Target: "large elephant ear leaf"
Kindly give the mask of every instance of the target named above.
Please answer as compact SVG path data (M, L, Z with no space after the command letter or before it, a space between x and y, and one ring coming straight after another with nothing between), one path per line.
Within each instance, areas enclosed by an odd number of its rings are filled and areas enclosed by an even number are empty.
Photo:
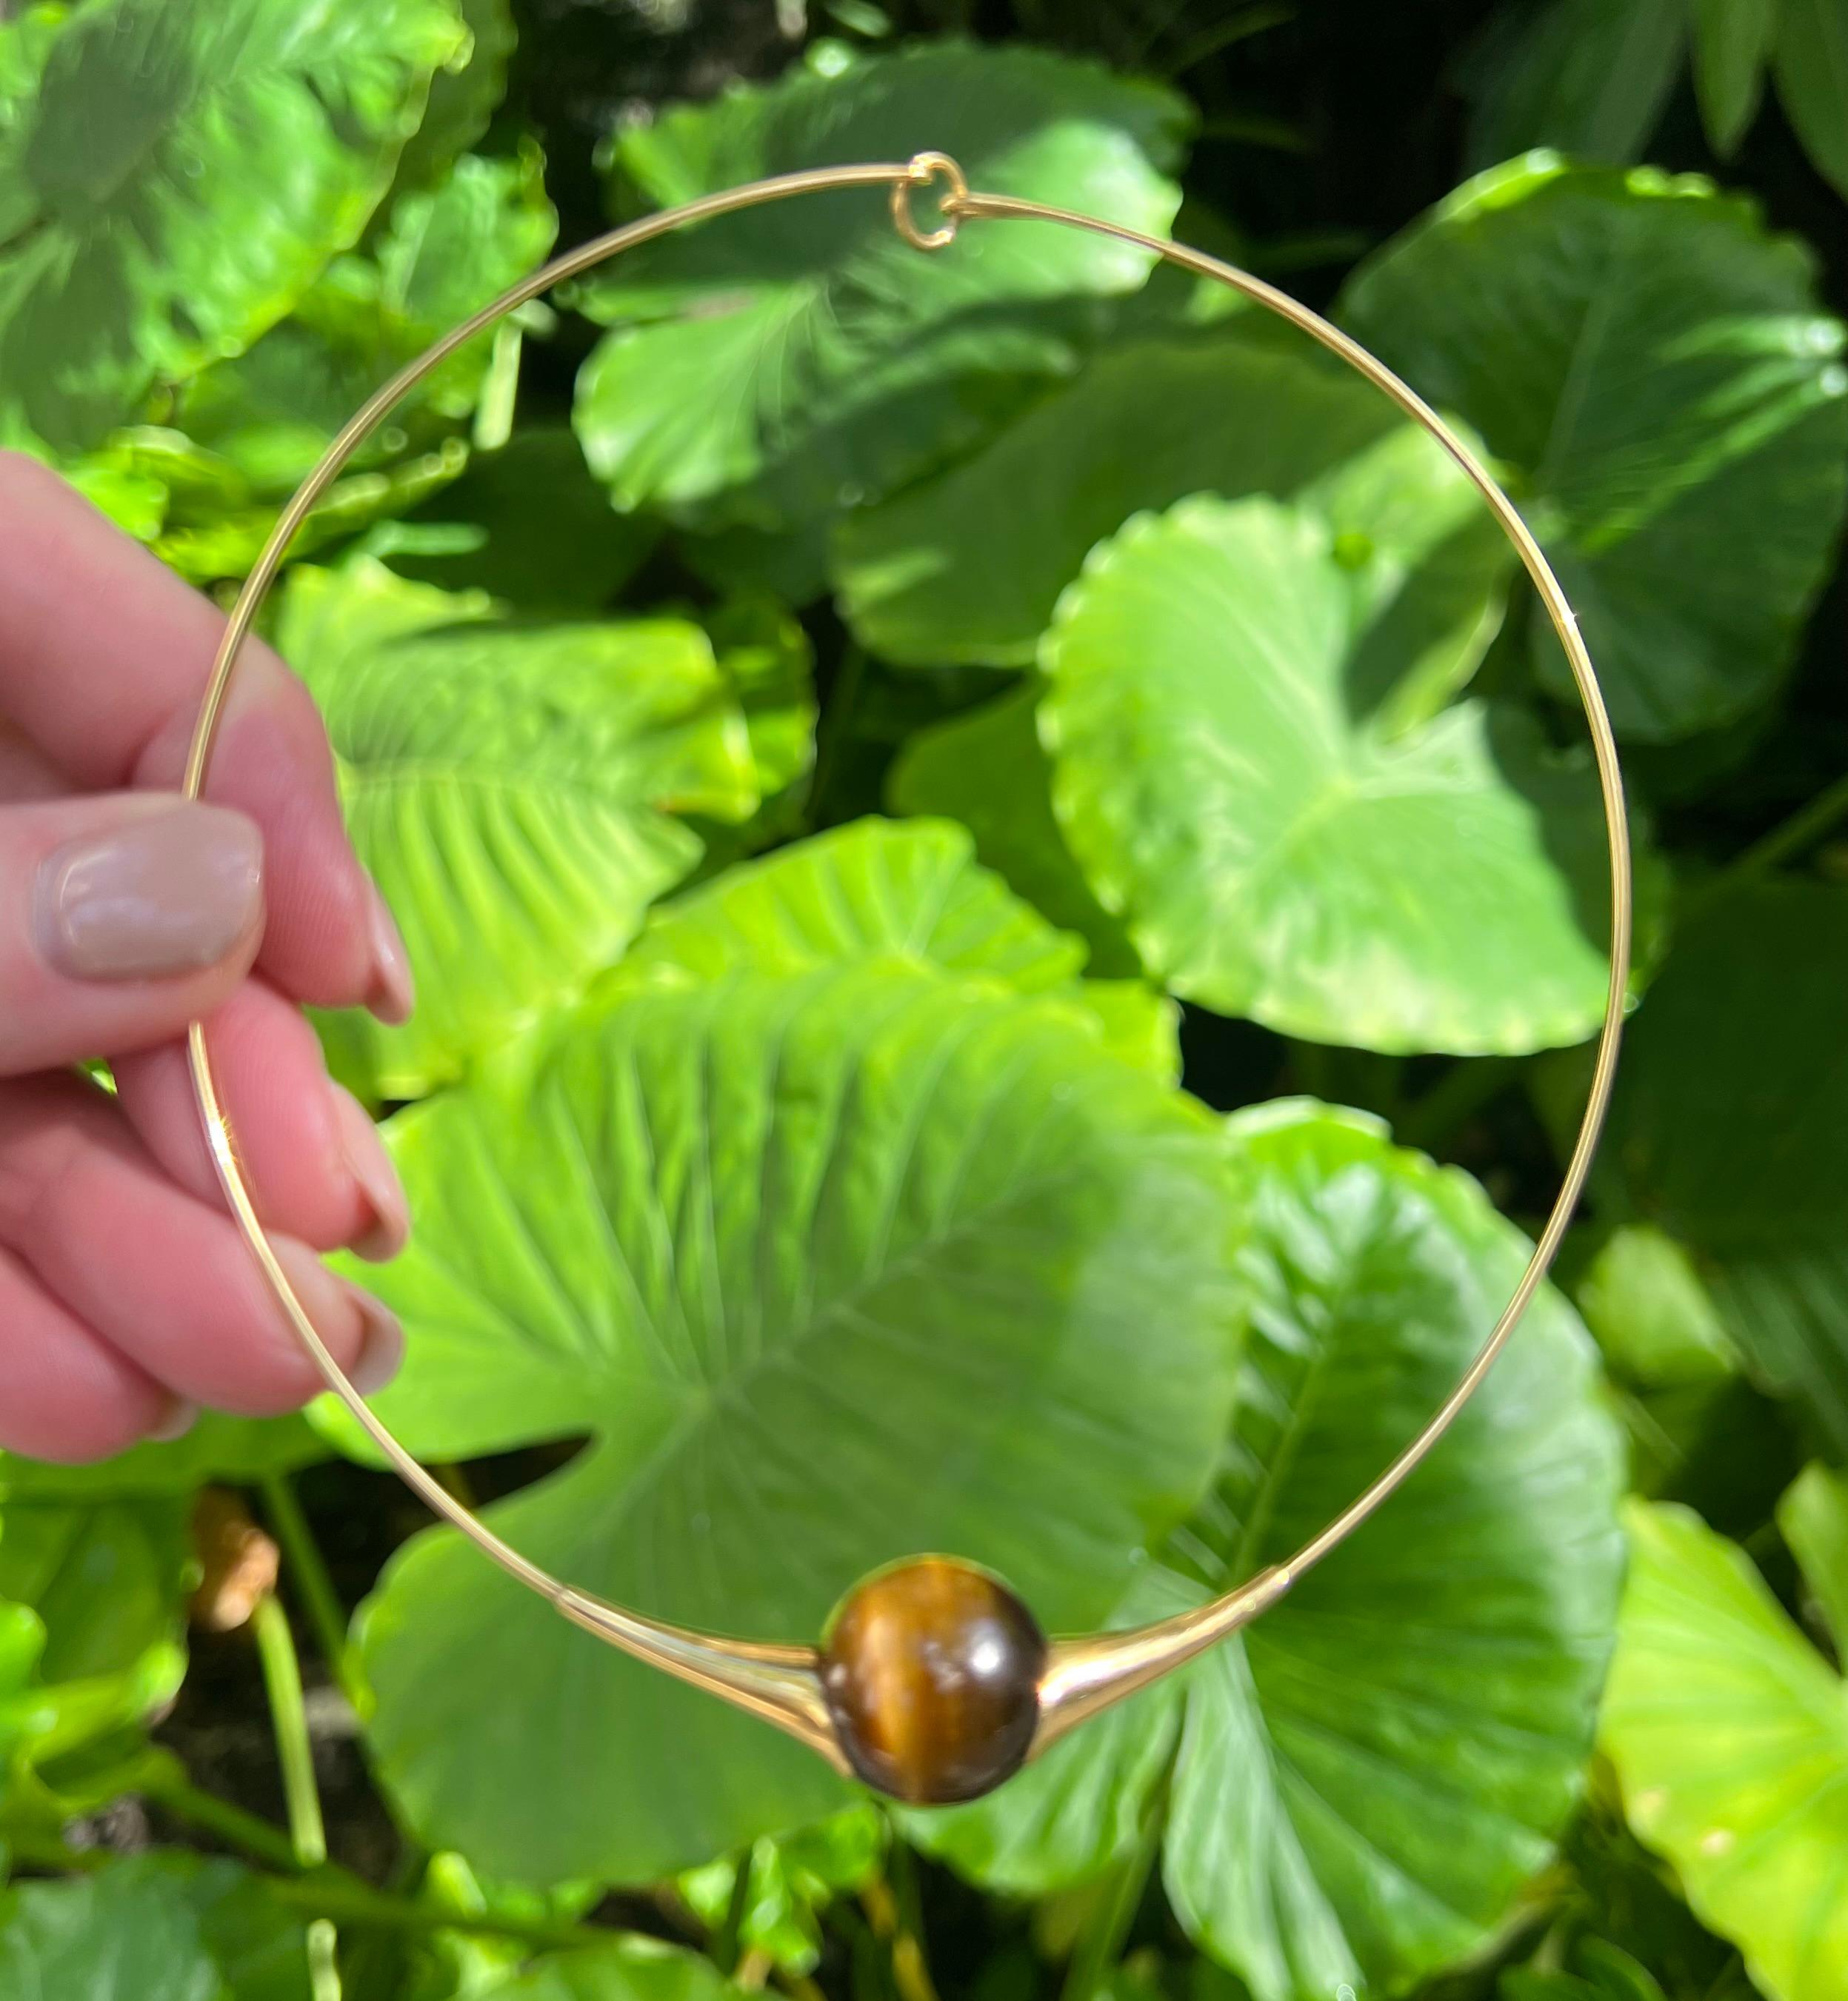
M624 973L666 967L708 980L743 970L786 975L872 959L902 958L959 976L998 982L1021 994L1055 994L1096 1014L1108 1047L1169 1079L1178 1074L1178 1009L1139 981L1090 982L1076 977L1086 955L1082 941L1056 930L976 861L969 830L953 822L917 820L896 824L870 817L784 848L766 859L739 867L659 911L625 959Z
M1620 732L1642 740L1673 740L1733 722L1764 701L1779 682L1832 561L1848 489L1848 385L1841 325L1821 311L1812 258L1795 240L1770 235L1753 206L1697 179L1562 166L1554 156L1537 154L1470 183L1360 269L1342 296L1343 322L1429 398L1465 416L1512 471L1524 510L1572 599ZM1533 625L1541 670L1562 698L1572 693L1564 660L1537 612Z
M1299 334L1252 313L1209 336L1143 339L1104 350L1072 384L1041 401L973 458L841 523L833 566L844 614L862 642L889 661L910 665L1029 663L1061 593L1080 573L1088 552L1142 510L1162 510L1195 493L1295 499L1321 513L1366 600L1376 700L1403 678L1434 680L1447 694L1472 673L1499 621L1511 552L1477 493L1455 461L1360 378Z
M361 561L339 572L298 567L284 604L279 641L321 705L336 754L353 839L398 917L422 997L412 1023L391 1029L350 1014L328 1021L329 1053L354 1087L372 1098L414 1096L458 1074L471 1057L581 987L621 953L653 900L696 865L701 844L677 814L741 819L757 806L756 778L744 718L701 628L673 618L520 625L497 619L483 599L398 580L380 564Z
M1599 1736L1621 1781L1628 1819L1641 1839L1672 1862L1689 1903L1702 1922L1740 1947L1756 1986L1778 2001L1837 2001L1848 1989L1848 1901L1841 1863L1848 1839L1848 1694L1839 1676L1787 1616L1745 1553L1682 1507L1632 1502L1628 1512L1631 1568Z
M1017 1891L1049 1891L1126 1849L1168 1784L1163 1870L1171 1902L1192 1936L1264 2001L1320 2001L1341 1991L1395 1992L1475 1948L1505 1916L1523 1880L1543 1861L1578 1794L1617 1610L1621 1568L1619 1441L1599 1401L1590 1344L1561 1296L1543 1290L1512 1345L1438 1451L1378 1517L1303 1578L1250 1631L1128 1706L1139 1730L1119 1718L1079 1731L994 1798L932 1820L914 1832L961 1867ZM1512 1293L1530 1248L1468 1178L1396 1148L1359 1115L1283 1104L1233 1122L1255 1181L1253 1230L1244 1261L1254 1300L1252 1332L1219 1485L1122 1607L1123 1624L1195 1603L1289 1556L1343 1508L1417 1431L1453 1385Z
M107 0L78 10L50 42L31 22L0 32L34 37L43 66L0 129L0 174L7 243L0 253L0 438L79 451L131 416L148 389L242 348L284 314L333 254L354 242L388 185L402 146L419 124L431 73L462 46L465 31L451 0L377 0L361 7L326 7L299 0L227 0L208 8L176 7L165 0Z
M388 1126L419 1222L415 1244L373 1281L406 1323L411 1359L378 1407L413 1451L447 1458L590 1434L590 1448L562 1472L491 1511L497 1529L545 1566L599 1593L692 1627L812 1641L840 1592L879 1562L932 1547L962 1552L1009 1575L1051 1630L1078 1630L1108 1610L1146 1543L1189 1507L1212 1467L1230 1398L1241 1306L1233 1266L1243 1193L1219 1133L1195 1106L1108 1055L1088 1022L1063 1006L884 961L793 977L618 983L577 1017ZM388 1784L420 1832L518 1880L651 1880L831 1810L844 1795L810 1753L576 1632L451 1533L421 1536L393 1564L364 1618L364 1655L378 1700L371 1742Z
M1053 756L1054 806L1072 851L1105 908L1122 914L1143 962L1179 996L1304 1038L1384 1050L1521 1053L1582 1039L1599 1020L1608 978L1599 907L1606 867L1596 787L1585 763L1554 755L1524 712L1470 702L1396 732L1354 701L1365 645L1353 577L1319 517L1269 501L1199 499L1136 520L1093 554L1045 639L1040 732Z
M1840 1223L1848 1209L1848 1049L1842 1034L1841 995L1848 990L1848 890L1833 882L1788 880L1747 883L1710 903L1684 921L1627 1042L1597 1185L1602 1202L1619 1216L1646 1218L1693 1255L1725 1331L1763 1383L1798 1399L1837 1453L1848 1453L1848 1255Z
M639 250L584 287L583 310L614 326L579 376L576 418L587 455L625 510L649 504L773 525L800 521L879 493L976 440L1029 380L1070 367L1091 301L1135 289L1153 261L1148 251L1051 224L986 224L940 253L923 256L896 235L879 190L850 189L716 220ZM926 147L954 155L974 186L1083 210L1149 233L1165 231L1179 201L1171 180L1185 110L1172 93L1038 50L945 43L856 62L835 75L805 71L672 113L619 141L614 162L620 190L651 207L676 204L759 176L849 162L904 158Z

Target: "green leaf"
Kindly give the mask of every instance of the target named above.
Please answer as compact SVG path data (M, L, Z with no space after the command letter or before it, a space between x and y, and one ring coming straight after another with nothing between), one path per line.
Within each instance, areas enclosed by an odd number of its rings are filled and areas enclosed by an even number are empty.
M648 1939L636 1937L619 1940L611 1945L541 1958L521 1973L478 1992L470 2001L723 2001L741 1992L722 1976L708 1958Z
M1713 1383L1736 1373L1738 1359L1709 1293L1684 1248L1650 1223L1620 1227L1601 1245L1575 1290L1576 1302L1607 1362L1620 1380L1649 1388Z
M650 506L784 526L877 495L976 441L1031 381L1069 371L1098 299L1135 290L1153 262L1149 252L1058 225L1019 222L969 225L964 242L927 256L900 239L879 190L837 190L710 222L641 249L586 283L579 303L612 327L580 374L575 419L588 457L622 510ZM614 157L618 187L642 206L662 207L763 176L940 148L956 158L975 186L1077 208L1151 233L1165 231L1179 201L1172 181L1185 108L1168 92L1032 47L937 43L854 62L836 75L801 70L625 132Z
M1763 92L1766 67L1777 36L1780 12L1787 12L1787 0L1695 0L1694 77L1703 120L1711 144L1722 158L1730 158L1756 119Z
M459 439L450 438L434 450L339 478L311 510L289 548L291 559L304 557L415 509L456 478L468 461L468 448ZM243 576L253 566L276 524L280 509L279 499L242 503L227 510L186 518L170 518L151 541L155 554L188 580L203 585Z
M1352 712L1349 677L1359 653L1352 583L1320 520L1263 499L1228 503L1203 497L1136 520L1093 552L1042 649L1049 687L1039 721L1053 759L1054 809L1101 903L1122 914L1143 962L1178 996L1304 1038L1387 1051L1519 1053L1583 1039L1600 1018L1608 974L1596 936L1603 839L1595 785L1584 764L1555 756L1524 712L1467 703L1396 738Z
M262 1881L231 1863L180 1854L150 1854L112 1860L94 1874L63 1881L19 1884L0 1899L0 1992L44 2001L310 2001L305 1926L273 1898Z
M1081 940L1058 932L975 861L969 831L952 822L918 820L896 823L868 818L784 848L763 861L737 868L657 912L616 975L665 966L705 980L745 970L788 976L825 966L900 958L959 976L997 981L1023 994L1056 994L1095 1016L1112 1053L1172 1082L1178 1073L1176 1010L1140 983L1079 980L1085 952Z
M411 1024L389 1029L352 1014L329 1019L329 1046L343 1074L372 1098L414 1096L458 1074L470 1057L566 998L621 953L653 900L689 872L701 852L698 837L670 814L695 812L736 820L758 803L747 726L703 631L673 619L531 625L501 621L481 593L451 595L396 578L376 562L361 559L339 572L298 567L284 603L278 641L320 703L338 758L351 833L397 916L421 994Z
M58 1825L64 1818L113 1797L120 1762L142 1749L141 1731L176 1693L185 1670L182 1617L188 1564L183 1502L173 1498L113 1502L9 1498L0 1514L0 1791L12 1812Z
M680 1876L676 1886L691 1908L716 1935L722 1931L737 1895L740 1868L748 1871L736 1933L741 1949L765 1953L775 1965L802 1975L812 1971L822 1956L821 1914L840 1894L858 1890L877 1876L884 1860L889 1829L884 1815L870 1805L859 1806L782 1839L760 1839L741 1860L718 1861Z
M388 184L400 148L419 120L431 72L461 46L463 31L453 7L440 0L380 0L357 9L291 0L228 0L207 9L175 6L165 0L106 0L79 9L52 40L30 23L7 26L0 75L14 109L0 119L0 208L7 241L0 254L0 437L80 451L130 417L149 388L244 347L288 310L332 254L353 242ZM42 73L21 56L21 36L42 48Z
M1644 1843L1673 1863L1688 1903L1705 1925L1740 1946L1756 1988L1772 2001L1838 2001L1848 1994L1848 1900L1841 1864L1848 1841L1848 1703L1839 1678L1791 1623L1744 1554L1683 1508L1630 1502L1626 1513L1630 1540L1630 1578L1601 1727L1600 1743L1618 1770L1630 1825Z
M308 1422L298 1415L269 1419L242 1419L204 1411L183 1438L165 1443L144 1442L113 1458L85 1465L49 1464L0 1453L0 1502L65 1498L92 1502L192 1493L211 1481L252 1484L271 1474L294 1470L327 1456Z
M1479 497L1453 461L1357 375L1296 334L1251 314L1206 337L1138 341L1100 353L1072 385L1042 401L977 456L881 506L845 520L837 537L834 569L844 614L864 645L898 663L1029 664L1061 592L1080 572L1088 551L1142 509L1162 509L1197 492L1295 499L1321 513L1373 600L1378 661L1366 677L1374 698L1422 663L1444 693L1468 678L1497 625L1510 554Z
M399 197L367 252L339 257L298 302L294 313L245 353L204 371L177 398L172 416L186 433L131 433L127 447L169 482L172 497L156 552L194 581L242 575L255 561L281 509L357 408L399 367L543 259L555 235L556 216L544 192L542 156L529 142L514 158L464 158L437 188ZM458 477L468 454L454 427L475 408L489 371L492 343L517 329L482 336L447 360L354 454L347 471L313 510L291 548L297 557L414 508ZM629 540L612 527L608 541Z
M1239 1310L1230 1262L1242 1206L1218 1136L1192 1106L1108 1056L1071 1011L887 963L691 987L618 982L594 1008L387 1126L420 1223L413 1247L371 1281L405 1319L410 1359L377 1406L414 1452L444 1459L591 1433L591 1446L563 1471L489 1511L510 1542L582 1586L684 1623L775 1638L813 1638L840 1592L877 1563L923 1549L959 1550L1012 1578L1051 1630L1082 1630L1120 1590L1147 1533L1176 1519L1209 1471L1228 1400ZM402 1808L419 1832L520 1880L644 1880L738 1848L842 1804L840 1784L800 1747L577 1634L450 1533L421 1536L392 1565L362 1620L374 1754Z
M1345 1983L1361 1992L1393 1992L1478 1946L1543 1860L1578 1792L1616 1610L1622 1554L1615 1516L1621 1463L1613 1429L1599 1407L1589 1345L1561 1297L1543 1290L1513 1343L1439 1451L1376 1520L1329 1556L1255 1626L1098 1725L1086 1725L993 1799L914 1825L914 1836L1000 1888L1037 1894L1074 1880L1129 1846L1164 1772L1172 1765L1163 1870L1169 1899L1192 1937L1265 2001L1321 2001ZM1168 1543L1119 1616L1126 1623L1193 1603L1289 1555L1357 1495L1448 1394L1512 1291L1530 1248L1467 1177L1391 1147L1371 1120L1302 1104L1267 1106L1232 1123L1257 1178L1255 1230L1244 1262L1255 1297L1253 1334L1217 1488Z
M449 590L479 589L527 611L593 613L606 607L649 555L659 534L657 524L616 515L589 472L572 432L563 423L522 428L499 451L474 452L461 477L409 520L381 527L364 546L402 576Z
M1647 1217L1692 1255L1731 1339L1772 1387L1796 1396L1837 1452L1848 1450L1848 1253L1839 1223L1848 1207L1848 1059L1841 1035L1839 996L1848 987L1848 891L1838 885L1785 879L1746 885L1686 918L1627 1042L1597 1184L1601 1202L1613 1217Z
M743 970L792 976L825 966L899 958L966 976L987 978L1027 994L1060 990L1071 985L1084 959L1082 943L1057 932L973 861L973 840L960 826L935 820L890 823L869 818L819 835L737 868L656 912L617 976L626 979L630 970L667 966L708 981Z
M470 39L432 78L423 120L400 155L396 186L401 190L425 186L437 179L449 165L481 138L505 92L508 64L518 40L509 0L460 0L460 10Z
M1775 50L1775 71L1780 101L1816 169L1845 198L1848 198L1848 14L1836 0L1780 0Z
M716 651L720 669L733 690L745 717L758 791L764 803L753 826L757 844L790 830L798 819L816 757L816 728L818 715L813 647L800 621L786 607L768 598L738 597L707 614L704 621Z
M1777 1512L1777 1526L1821 1607L1839 1659L1848 1648L1848 1477L1816 1462L1810 1464L1780 1498Z
M1523 33L1499 37L1503 45L1483 61L1474 83L1468 150L1471 165L1488 166L1542 144L1589 161L1621 165L1637 159L1645 150L1682 68L1690 0L1553 0L1537 13L1519 12Z
M1848 482L1848 371L1842 366L1843 327L1818 310L1813 259L1795 240L1767 234L1755 207L1693 178L1571 168L1538 154L1471 181L1361 267L1342 297L1343 323L1431 401L1460 412L1512 469L1525 512L1573 601L1620 732L1644 741L1670 740L1735 720L1766 700L1782 679L1807 614L1832 563ZM1539 666L1555 693L1572 698L1562 655L1536 611Z
M176 1499L97 1503L9 1499L0 1517L0 1598L32 1606L47 1629L39 1671L47 1681L71 1681L133 1670L153 1649L171 1649L179 1641L189 1556L184 1503Z
M542 155L529 143L516 158L462 158L438 188L400 197L371 250L338 259L299 302L293 315L244 354L207 371L189 386L177 403L177 420L190 436L231 462L259 496L280 499L293 491L360 405L395 371L543 259L556 235L557 217L544 191ZM492 336L484 334L446 361L361 451L359 466L388 461L411 446L432 442L427 416L460 419L475 408Z
M895 813L955 819L969 827L978 858L1056 926L1085 938L1093 972L1109 978L1140 973L1140 963L1120 920L1103 909L1079 869L1052 810L1051 772L1036 728L1039 687L1029 683L983 706L913 736L890 771L887 795Z

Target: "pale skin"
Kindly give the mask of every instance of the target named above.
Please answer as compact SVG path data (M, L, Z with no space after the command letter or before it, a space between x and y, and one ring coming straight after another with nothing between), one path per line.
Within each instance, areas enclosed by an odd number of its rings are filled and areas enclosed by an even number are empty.
M228 1213L205 1146L183 1045L189 1021L206 1019L224 1096L265 1226L325 1343L362 1388L381 1387L402 1352L398 1325L370 1295L325 1269L321 1255L343 1246L376 1259L395 1255L408 1232L404 1197L369 1118L328 1076L304 1007L367 1007L386 1021L404 1019L413 999L402 941L344 833L328 741L312 701L274 654L252 641L243 652L204 804L186 804L176 790L223 620L215 609L35 461L0 453L0 1449L52 1460L89 1461L185 1429L201 1405L252 1416L296 1408L320 1387ZM118 1087L113 1098L74 1067L106 1056Z

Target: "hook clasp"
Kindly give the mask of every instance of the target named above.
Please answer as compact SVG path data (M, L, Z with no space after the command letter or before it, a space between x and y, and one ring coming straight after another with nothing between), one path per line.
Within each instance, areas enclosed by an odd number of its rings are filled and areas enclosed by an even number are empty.
M966 177L956 161L941 151L925 151L915 155L909 162L906 177L891 184L890 205L893 223L902 238L920 250L936 251L948 247L955 239L969 190ZM938 227L926 231L920 228L912 211L914 193L940 179L945 184L937 205L945 220Z

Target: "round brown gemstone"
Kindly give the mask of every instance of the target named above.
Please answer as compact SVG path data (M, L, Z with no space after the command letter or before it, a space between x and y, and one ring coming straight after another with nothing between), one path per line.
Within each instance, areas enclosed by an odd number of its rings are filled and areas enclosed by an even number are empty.
M821 1657L822 1679L838 1741L854 1770L869 1786L910 1804L946 1804L978 1797L1004 1781L1024 1763L1038 1720L1037 1684L1046 1642L1032 1614L1013 1593L987 1571L948 1557L928 1557L906 1561L877 1572L853 1589L830 1620Z

